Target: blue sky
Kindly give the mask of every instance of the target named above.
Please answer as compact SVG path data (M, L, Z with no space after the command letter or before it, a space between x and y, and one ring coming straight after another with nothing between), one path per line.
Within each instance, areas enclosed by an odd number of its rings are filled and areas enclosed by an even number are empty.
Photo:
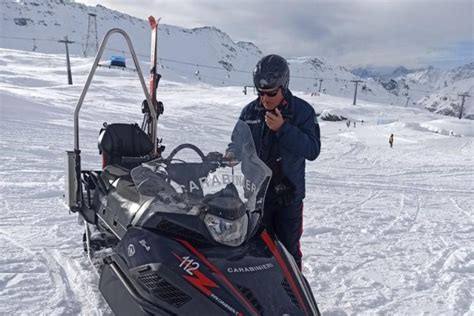
M310 56L320 57L328 61L348 66L394 66L421 67L432 65L444 68L451 68L474 61L474 0L297 0L291 1L269 0L242 0L238 1L216 0L76 0L89 5L99 4L144 19L149 15L161 16L163 23L190 28L202 26L214 26L225 32L235 41L249 41L254 43L265 53L277 53L287 57Z

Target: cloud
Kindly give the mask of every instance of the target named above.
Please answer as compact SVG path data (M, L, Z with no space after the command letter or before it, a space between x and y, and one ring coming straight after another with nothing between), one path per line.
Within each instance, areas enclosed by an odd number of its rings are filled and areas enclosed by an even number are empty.
M429 64L444 63L449 59L451 64L472 61L472 54L468 50L458 49L474 42L473 13L473 0L303 0L289 1L267 0L254 1L250 0L234 1L200 0L151 0L124 1L109 0L100 2L104 5L143 18L151 14L163 17L163 23L191 28L201 26L215 26L228 34L235 41L252 41L265 53L277 53L287 56L316 56L339 64L360 65L403 65L415 67ZM89 0L85 3L92 4L94 0Z

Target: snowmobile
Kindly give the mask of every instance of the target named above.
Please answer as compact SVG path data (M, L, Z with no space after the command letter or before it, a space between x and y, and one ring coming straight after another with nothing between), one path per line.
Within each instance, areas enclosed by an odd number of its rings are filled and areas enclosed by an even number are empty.
M258 158L250 131L246 123L239 121L233 130L232 141L239 149L238 161L226 161L220 152L204 153L199 147L188 143L180 144L166 156L156 136L157 118L163 107L149 96L129 35L119 29L112 29L105 35L76 108L74 116L74 151L67 151L66 200L70 211L77 213L85 225L84 248L100 273L99 289L115 315L319 315L319 310L308 283L283 245L262 227L261 221L266 190L271 177L271 170ZM100 129L98 141L99 152L102 156L102 168L98 170L82 170L79 143L79 111L109 36L115 33L123 35L127 41L146 99L141 106L144 116L143 125L119 123L106 124ZM152 78L152 88L158 85Z

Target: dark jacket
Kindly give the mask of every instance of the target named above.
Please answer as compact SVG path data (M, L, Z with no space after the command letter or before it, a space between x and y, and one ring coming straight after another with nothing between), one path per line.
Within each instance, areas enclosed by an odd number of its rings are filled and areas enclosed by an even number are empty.
M289 89L286 94L286 104L278 106L285 120L285 122L278 132L271 131L265 123L264 119L266 111L258 98L244 107L239 118L248 124L252 133L258 155L272 170L273 174L271 183L268 191L271 195L273 185L274 186L278 184L282 178L286 178L293 187L293 200L302 200L305 196L305 160L315 160L318 156L320 152L320 131L314 109L305 101L292 95Z

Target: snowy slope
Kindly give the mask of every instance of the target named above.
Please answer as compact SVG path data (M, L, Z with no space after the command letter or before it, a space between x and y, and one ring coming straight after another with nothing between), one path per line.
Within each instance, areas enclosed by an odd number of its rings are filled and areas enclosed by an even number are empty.
M66 36L75 43L70 46L71 54L82 55L87 46L87 56L95 55L95 37L92 31L89 37L89 46L87 42L89 12L96 15L98 37L99 41L110 28L119 27L132 34L136 52L146 61L149 54L149 30L147 21L100 6L92 7L77 3L58 0L43 1L35 0L23 0L19 2L9 0L0 2L0 47L48 53L65 53L64 45L57 41ZM158 44L160 73L167 79L182 82L201 82L223 86L237 86L252 85L252 72L256 63L264 55L254 44L246 42L235 42L225 33L214 27L206 27L190 29L164 24L160 27ZM332 65L320 58L312 57L289 58L292 79L289 85L294 89L314 93L318 92L338 96L351 97L354 93L354 84L350 81L358 78L343 67ZM396 104L404 104L405 100L386 91L379 82L367 80L363 91L359 85L359 99ZM111 38L111 50L106 50L105 58L109 58L113 55L124 55L129 59L128 50L124 49L123 40ZM149 13L159 16L159 8ZM279 52L263 52L266 54Z
M443 74L442 78L435 84L437 88L433 93L417 101L417 104L433 112L446 115L455 116L459 116L462 100L460 94L468 93L471 96L466 98L463 109L463 117L471 119L474 119L474 62L449 71Z
M406 106L416 106L421 108L425 108L435 113L458 117L462 102L458 94L471 93L474 88L474 63L470 63L450 70L443 70L433 67L429 67L425 69L409 70L402 66L388 74L378 73L371 69L359 68L351 71L356 74L359 74L368 80L368 78L374 78L378 81L391 93L406 101ZM472 99L467 99L464 106L463 117L472 119L474 116L474 111Z
M150 39L148 22L107 8L99 5L95 7L88 6L78 3L64 3L60 0L46 1L31 0L19 2L8 1L0 3L1 13L0 27L2 36L0 46L6 48L10 48L49 53L65 53L64 44L57 42L65 36L75 43L70 45L70 53L76 55L83 55L87 45L89 13L96 15L97 34L99 43L107 31L116 27L122 28L129 34L133 34L133 43L136 52L146 61L149 54L150 46ZM189 29L163 24L159 28L159 56L164 59L159 62L163 67L160 71L169 78L173 77L182 81L191 79L197 81L194 75L198 68L194 64L209 65L220 69L206 69L200 71L207 75L227 79L227 73L221 63L231 63L234 68L252 69L256 62L261 56L259 49L253 44L232 41L228 35L216 28L209 27ZM130 59L128 50L120 37L112 37L104 57L109 58L113 55L124 55ZM94 56L96 52L95 34L91 31L89 35L89 44L86 52L88 56ZM191 65L173 62L174 60L192 63Z
M304 271L324 315L414 315L474 315L474 199L474 121L451 119L419 109L364 102L352 107L350 99L325 95L312 96L304 91L295 91L313 105L317 112L332 111L340 113L358 125L347 127L344 122L321 122L322 152L317 161L307 163L307 197L305 201L303 239ZM73 57L72 61L76 85L65 85L65 56L0 49L0 220L0 315L47 315L105 315L111 312L97 290L98 280L82 252L82 229L74 215L68 213L62 199L64 179L65 151L73 148L73 112L91 64L92 58ZM217 87L200 83L182 83L165 80L160 84L159 97L165 104L165 112L159 123L159 131L168 151L184 141L202 145L205 151L224 150L232 127L243 106L255 96L241 94L242 86ZM144 99L134 72L99 69L81 111L81 145L84 168L101 165L96 144L102 122L141 122L140 103ZM395 135L394 149L387 146L390 133Z
M474 76L474 62L446 71L442 71L433 67L430 67L426 69L410 73L405 76L397 77L401 79L401 78L405 77L410 83L416 83L423 84L428 87L432 89L439 89L445 87L450 86L456 83L457 81L470 79L473 80Z

